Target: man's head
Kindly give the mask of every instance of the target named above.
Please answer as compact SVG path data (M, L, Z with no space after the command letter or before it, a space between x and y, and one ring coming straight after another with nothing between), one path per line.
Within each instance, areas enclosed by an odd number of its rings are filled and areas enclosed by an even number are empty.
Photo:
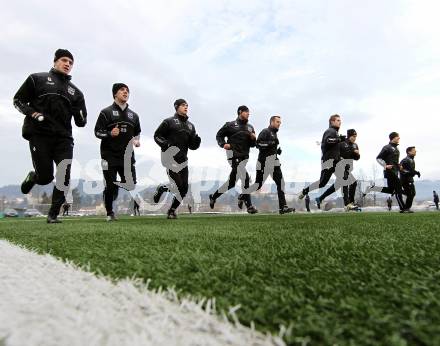
M112 88L112 92L114 100L119 103L125 103L128 101L129 95L129 89L127 85L123 83L115 83Z
M389 135L389 137L390 143L397 144L399 144L400 138L399 134L396 132L391 132Z
M187 116L188 108L188 103L183 99L177 99L174 103L174 107L176 111L176 113L183 116Z
M237 113L240 119L244 120L248 120L249 118L249 113L250 115L249 108L247 106L243 105L241 106L239 106L237 110Z
M341 119L340 115L337 114L333 114L335 115L330 116L329 121L329 126L333 127L337 129L339 129L341 125Z
M67 75L71 72L73 66L74 60L73 56L68 50L62 49L57 49L54 56L54 69L58 71Z
M417 156L416 155L416 150L415 146L411 146L407 148L406 147L406 152L408 156L413 157Z
M352 143L355 143L357 138L357 133L355 129L348 129L347 132L347 136L346 136L348 140Z
M271 116L270 121L270 125L272 128L279 129L281 124L281 117L278 115L273 115L275 116Z

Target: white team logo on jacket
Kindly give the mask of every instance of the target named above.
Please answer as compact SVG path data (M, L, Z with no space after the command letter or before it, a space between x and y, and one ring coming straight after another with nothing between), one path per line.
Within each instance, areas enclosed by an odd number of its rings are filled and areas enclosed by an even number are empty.
M73 96L75 93L75 89L73 87L69 86L68 87L68 93Z
M191 132L193 128L192 124L188 123L188 127L190 131L191 129Z
M119 112L117 111L113 111L113 116L118 117L119 116Z
M128 111L127 115L129 119L133 119L134 116L133 113L129 112Z

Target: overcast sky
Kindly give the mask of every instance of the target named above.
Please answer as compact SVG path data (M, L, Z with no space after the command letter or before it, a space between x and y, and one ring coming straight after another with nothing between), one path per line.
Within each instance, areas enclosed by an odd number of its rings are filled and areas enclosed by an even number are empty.
M270 115L281 114L283 123L279 135L283 152L281 159L286 180L295 181L314 180L320 176L320 149L317 144L328 124L328 117L336 112L343 117L342 134L349 128L357 129L361 156L355 171L371 177L377 153L388 141L388 132L397 131L401 134L401 153L408 145L417 145L417 165L424 179L440 179L439 128L438 111L440 107L440 25L438 19L440 4L436 1L355 1L351 0L279 1L112 1L18 1L4 3L0 12L1 31L0 36L0 115L2 124L0 185L20 183L32 166L27 142L21 138L22 115L12 107L12 96L30 73L48 71L52 65L54 50L67 47L76 58L71 80L84 92L89 115L87 128L74 129L76 166L73 177L100 178L98 167L92 168L99 158L99 140L94 137L93 130L99 110L112 103L111 87L114 82L125 82L130 88L130 107L140 115L142 130L142 147L136 150L139 177L148 181L165 180L165 172L160 168L159 149L152 140L152 134L163 118L173 115L173 100L184 97L190 105L190 117L202 139L202 149L190 153L190 166L206 178L218 178L229 170L224 151L215 144L215 133L224 123L235 118L237 106L245 103L251 110L250 121L258 131L267 126ZM248 167L254 171L256 154L255 149Z

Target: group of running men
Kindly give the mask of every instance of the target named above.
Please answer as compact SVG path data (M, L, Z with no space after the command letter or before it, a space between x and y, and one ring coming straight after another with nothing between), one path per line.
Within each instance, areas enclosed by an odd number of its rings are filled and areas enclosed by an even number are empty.
M29 193L35 184L44 185L51 183L54 178L53 162L56 166L56 183L53 190L51 206L47 218L47 223L60 223L58 216L69 188L71 163L73 157L72 116L77 127L84 127L87 122L87 112L83 93L72 83L70 73L74 63L73 55L67 50L59 49L55 52L53 68L48 72L30 74L13 98L14 106L25 115L22 134L29 144L34 170L29 172L20 187L24 194ZM251 201L251 193L260 190L269 174L276 183L280 214L291 213L296 209L287 206L284 190L284 182L279 157L281 151L277 134L281 124L281 116L270 116L269 126L261 131L257 137L254 128L249 122L249 108L241 105L237 111L237 118L220 128L216 137L218 145L226 151L231 170L228 180L208 198L211 209L222 194L234 187L239 178L242 184L242 192L238 198L238 207L245 205L248 214L258 213ZM120 187L130 191L135 188L136 180L135 160L133 147L139 147L141 129L139 117L128 105L130 90L125 83L115 83L112 88L113 103L100 112L95 127L95 136L101 140L100 149L105 186L103 196L108 221L116 220L113 205ZM188 103L182 98L174 102L175 114L161 122L154 134L154 139L161 149L161 160L171 183L158 186L152 199L157 204L164 192L169 191L175 195L166 216L171 219L177 218L176 211L188 191L188 150L197 150L202 142L194 126L188 119ZM352 174L353 161L360 158L359 149L356 143L357 134L354 129L347 130L347 136L338 135L341 122L340 115L331 115L329 122L329 127L324 133L321 144L322 154L322 167L320 180L303 189L299 197L309 199L308 192L326 186L332 175L336 175L336 182L316 199L318 209L325 198L342 187L347 210L355 208L354 198L357 184ZM407 157L399 163L399 135L393 131L390 135L390 143L383 148L377 159L384 169L384 175L388 183L387 187L370 186L367 192L372 190L396 195L401 212L409 212L415 193L413 176L421 174L415 168L414 158L416 151L414 147L407 148ZM246 168L251 147L259 148L256 177L254 184L250 184L250 178ZM404 203L402 196L403 192L408 196Z

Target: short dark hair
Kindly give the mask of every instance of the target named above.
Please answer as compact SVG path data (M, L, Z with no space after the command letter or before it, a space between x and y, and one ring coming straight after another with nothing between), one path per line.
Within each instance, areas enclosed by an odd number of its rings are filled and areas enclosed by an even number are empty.
M270 122L271 124L274 119L275 121L275 118L282 118L280 116L276 115L272 116L270 118Z
M389 135L389 137L390 141L394 139L394 138L399 136L400 135L396 132L391 132Z
M332 115L331 115L329 119L329 124L332 124L330 123L336 119L336 118L340 118L340 115L336 114Z
M415 149L415 146L411 146L406 148L406 152L407 154L414 149Z

